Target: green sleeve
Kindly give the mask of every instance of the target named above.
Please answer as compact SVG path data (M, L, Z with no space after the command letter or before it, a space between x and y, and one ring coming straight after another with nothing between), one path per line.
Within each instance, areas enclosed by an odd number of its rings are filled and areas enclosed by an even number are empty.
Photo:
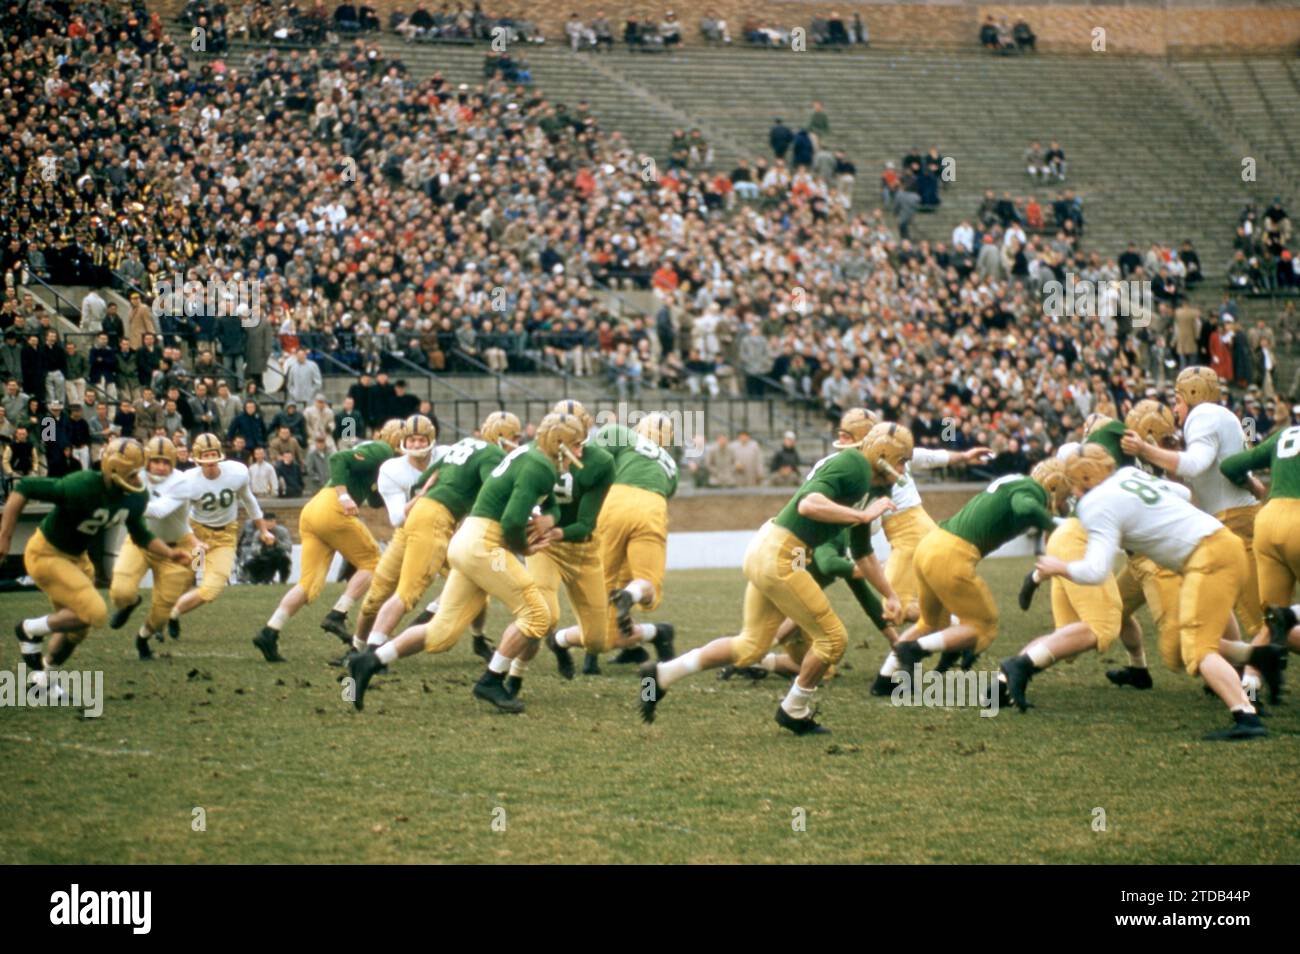
M346 487L347 479L349 475L349 466L348 462L353 450L338 451L329 458L330 486L342 486Z
M1278 430L1257 447L1239 452L1226 458L1220 465L1220 472L1235 484L1242 485L1250 471L1267 469L1271 466L1273 452L1284 430Z
M541 510L554 514L555 502L553 491L554 475L529 467L516 481L502 514L500 522L504 541L511 550L521 553L527 548L527 525L538 497L545 495Z
M851 527L849 534L849 543L851 555L855 561L862 558L873 554L873 546L871 538L871 523L862 523Z
M878 630L883 631L891 624L883 617L883 605L879 596L871 586L861 579L849 578L847 584L859 604Z
M28 477L19 481L15 487L15 491L28 499L56 504L61 504L65 498L60 487L60 478L36 477Z
M148 529L144 519L144 504L129 508L125 522L126 529L133 542L142 549L146 549L155 538L154 534Z
M842 548L843 542L842 536L838 536L815 548L813 552L813 562L818 572L827 577L834 577L847 578L852 575L855 565L853 561L843 556Z
M1037 498L1030 492L1022 490L1012 495L1011 500L1012 513L1018 518L1040 528L1045 532L1051 532L1055 527L1055 522L1052 516Z
M611 486L607 481L602 487L584 494L579 504L576 521L563 528L565 540L578 539L588 539L594 531L603 502Z

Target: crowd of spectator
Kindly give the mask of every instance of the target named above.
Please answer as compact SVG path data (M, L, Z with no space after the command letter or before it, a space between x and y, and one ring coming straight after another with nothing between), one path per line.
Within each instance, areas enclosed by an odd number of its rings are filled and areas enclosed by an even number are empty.
M979 32L979 43L986 49L998 55L1008 55L1036 51L1037 37L1026 20L1020 19L1012 26L1007 17L996 17L989 13L982 22Z
M1259 294L1296 294L1300 289L1300 265L1293 247L1293 224L1280 198L1275 196L1261 216L1253 204L1246 205L1240 214L1234 238L1234 253L1228 268L1228 288L1235 291Z

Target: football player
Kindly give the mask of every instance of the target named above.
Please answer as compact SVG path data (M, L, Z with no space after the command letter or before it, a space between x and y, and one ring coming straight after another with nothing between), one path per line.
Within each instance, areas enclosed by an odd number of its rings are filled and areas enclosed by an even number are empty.
M323 590L334 553L340 553L356 570L332 609L336 619L343 618L346 634L346 616L352 605L365 593L379 559L378 543L358 515L362 504L383 505L376 492L379 468L401 450L405 433L402 420L394 419L385 423L374 440L366 441L330 456L330 480L303 509L299 518L299 531L302 543L300 580L285 595L272 615L252 641L268 662L283 662L278 650L278 637L283 627L294 614L317 598Z
M1042 577L1065 576L1075 582L1096 585L1104 580L1119 549L1127 549L1146 556L1183 577L1179 596L1180 656L1188 674L1200 676L1232 712L1233 726L1205 735L1206 740L1251 739L1267 734L1233 667L1249 663L1258 668L1271 686L1278 680L1286 647L1267 645L1257 647L1230 637L1232 609L1249 577L1249 562L1242 540L1218 520L1192 506L1187 487L1160 479L1134 466L1116 469L1114 459L1101 447L1087 446L1065 464L1069 481L1079 500L1077 514L1089 537L1085 558L1067 563L1056 556L1041 556L1036 563ZM1028 679L1023 668L1012 674L1018 679Z
M1220 384L1216 373L1208 367L1189 367L1180 372L1175 381L1175 413L1183 431L1183 451L1167 449L1133 434L1125 434L1123 450L1159 468L1187 485L1197 506L1212 515L1240 538L1245 546L1248 560L1248 579L1237 595L1236 613L1243 631L1249 637L1260 636L1266 643L1267 633L1259 601L1258 581L1253 549L1254 524L1260 507L1256 498L1264 493L1258 481L1249 481L1250 490L1236 485L1221 473L1219 466L1224 459L1245 449L1245 437L1241 423L1230 410L1220 405ZM1248 692L1253 694L1259 687L1259 674L1247 670L1243 678Z
M59 478L26 477L18 482L7 499L0 522L0 555L8 552L18 520L29 499L53 504L24 548L24 568L51 603L50 614L24 619L14 625L23 662L34 674L63 664L92 628L106 623L108 607L94 586L94 570L86 551L101 530L123 523L133 543L153 555L188 568L191 557L189 550L171 546L154 536L143 519L149 500L141 474L146 464L146 451L137 440L118 437L106 443L98 470L81 470ZM42 658L42 641L50 635L49 652Z
M727 666L748 667L765 657L784 619L790 619L812 640L810 651L804 655L799 674L775 714L776 723L798 735L829 733L814 717L812 699L827 670L842 658L847 642L846 629L808 569L811 552L849 527L851 553L866 578L885 596L887 617L896 618L901 605L871 547L870 522L893 509L888 487L900 477L912 442L898 438L899 425L883 424L874 428L857 447L845 448L818 466L782 510L758 531L747 548L742 569L747 580L742 631L736 636L720 638L671 660L641 666L640 708L643 721L652 722L667 690L680 679L703 670Z
M492 596L506 605L523 637L539 641L551 625L546 601L522 559L550 544L545 532L553 527L557 509L553 491L563 461L580 454L581 442L575 448L564 445L581 426L575 418L548 414L539 425L534 443L516 447L495 466L479 493L472 509L452 538L446 555L451 568L434 617L427 625L413 626L380 647L369 647L349 660L354 706L361 710L368 683L380 669L422 650L435 653L448 651ZM522 711L523 703L511 697L503 685L511 660L495 652L489 669L474 687L474 695L510 712ZM542 516L534 516L534 508L541 506Z
M191 529L201 547L196 570L196 584L179 598L169 613L167 625L171 638L179 638L181 616L215 600L227 584L236 559L239 530L238 514L241 506L255 524L263 543L273 546L274 540L258 502L252 493L249 470L243 463L225 459L220 439L215 434L205 433L193 440L192 456L199 466L185 472L184 480L176 485L170 495L189 504Z
M397 535L378 565L363 605L353 648L358 652L385 644L405 613L410 611L446 564L447 548L457 526L472 507L482 485L508 451L517 447L521 426L516 415L497 410L487 416L480 428L481 438L468 437L448 447L416 478L417 497L405 506L406 514L398 533L402 537L401 548L394 553ZM475 653L486 659L491 659L491 645L483 635L483 614L474 619Z
M678 487L678 466L667 449L675 438L672 418L657 412L644 415L631 431L615 423L604 426L591 441L611 452L615 462L615 478L601 508L596 533L609 601L606 629L621 652L615 662L637 662L647 658L641 642L652 641L659 659L672 658L674 631L670 624L632 623L631 610L635 605L651 611L661 603L667 550L668 502ZM598 674L598 654L588 652L584 664L584 674Z
M152 659L151 636L161 640L172 606L194 584L193 566L183 567L140 548L128 537L115 560L110 589L110 599L116 609L110 619L110 627L117 630L124 626L141 599L139 585L146 573L152 571L153 584L149 614L137 633L136 647L140 660ZM154 535L173 548L183 548L194 552L198 545L189 526L189 501L176 491L185 478L184 473L176 470L176 448L167 437L150 438L144 445L146 458L145 481L150 499L146 512L146 524Z

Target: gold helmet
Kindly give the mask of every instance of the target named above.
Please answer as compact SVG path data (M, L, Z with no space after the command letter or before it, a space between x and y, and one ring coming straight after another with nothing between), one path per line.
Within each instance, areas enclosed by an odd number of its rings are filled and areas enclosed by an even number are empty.
M913 455L914 439L909 429L899 424L882 422L873 426L859 443L862 453L870 463L874 471L879 471L895 481L902 477L906 465Z
M574 454L571 448L579 446L586 440L587 432L581 420L576 415L561 413L550 413L544 417L538 426L535 439L536 445L545 455L558 464L566 457L574 467L582 468L580 458Z
M1211 368L1203 366L1194 366L1183 369L1176 378L1175 391L1178 396L1182 397L1189 409L1204 403L1217 403L1220 399L1220 384L1218 376Z
M101 458L101 471L112 483L129 492L141 492L145 487L140 475L146 463L146 452L140 442L131 438L115 438L107 444Z
M386 421L380 428L376 435L375 440L389 444L396 451L401 451L406 436L403 421L395 418Z
M428 417L420 414L415 414L407 418L402 424L403 432L401 448L403 452L417 456L427 456L431 451L437 435L436 427ZM421 436L427 438L428 442L425 448L409 449L406 446L407 439L415 436Z
M1114 459L1106 449L1096 444L1085 444L1077 454L1065 463L1065 471L1072 489L1080 495L1092 489L1105 480L1114 472L1116 465Z
M1125 427L1137 433L1144 440L1161 446L1176 433L1176 424L1172 410L1157 400L1145 399L1136 403L1125 418Z
M1088 415L1083 424L1083 436L1085 439L1102 427L1112 422L1114 418L1106 414L1099 412L1095 412Z
M654 412L641 417L634 429L636 433L642 435L661 447L667 447L672 443L674 436L674 425L672 419L666 414L659 412Z
M870 430L881 421L877 412L864 408L850 408L841 417L838 428L840 435L849 434L848 438L841 436L831 445L835 448L840 449L860 446Z
M192 458L200 464L211 463L218 463L225 459L220 439L213 433L204 433L195 438L192 447Z
M1049 457L1039 462L1032 470L1029 476L1047 492L1055 511L1062 512L1066 501L1072 492L1070 481L1067 472L1067 463L1055 457Z
M177 449L171 440L163 436L157 436L150 439L144 444L146 463L158 459L166 460L174 467L177 460Z
M519 420L514 414L503 411L494 411L486 417L480 429L482 439L490 443L503 444L513 447L517 446L519 442L519 437L522 427Z
M551 409L551 413L560 414L567 414L578 418L584 428L584 433L589 432L594 425L594 419L580 402L570 399L565 399L557 402Z

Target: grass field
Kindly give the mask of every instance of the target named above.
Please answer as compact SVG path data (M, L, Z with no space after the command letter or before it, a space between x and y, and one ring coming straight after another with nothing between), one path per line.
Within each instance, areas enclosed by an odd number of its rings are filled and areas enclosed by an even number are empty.
M801 740L779 730L771 719L786 682L720 683L709 672L673 686L652 728L637 721L635 672L606 664L606 676L562 682L544 650L529 671L523 716L499 715L469 695L482 666L465 639L449 655L411 659L374 683L360 715L344 702L329 659L340 645L316 627L338 587L292 622L280 643L288 664L268 666L248 642L281 594L278 587L238 587L188 619L182 638L151 663L138 663L128 633L97 632L73 658L77 669L104 669L106 703L98 720L67 709L0 709L0 863L430 862L939 862L1294 863L1300 860L1300 706L1276 707L1269 740L1238 744L1203 744L1200 734L1227 723L1224 711L1189 678L1154 668L1154 692L1110 688L1095 655L1056 668L1030 685L1035 710L981 719L975 709L897 708L866 693L886 644L870 628L842 585L831 592L851 635L846 671L820 693L821 717L835 735ZM660 619L676 622L680 649L737 628L743 582L738 570L670 573ZM1045 592L1026 616L1011 597L1028 561L986 562L985 572L1005 611L1003 633L982 664L991 666L1050 625ZM46 611L40 595L3 596L5 633L17 617ZM16 648L7 636L2 665L16 666ZM205 810L206 831L191 830L196 807ZM499 632L505 616L495 607L488 632ZM1096 808L1105 810L1106 831L1093 830ZM807 819L804 832L791 827L800 808Z

